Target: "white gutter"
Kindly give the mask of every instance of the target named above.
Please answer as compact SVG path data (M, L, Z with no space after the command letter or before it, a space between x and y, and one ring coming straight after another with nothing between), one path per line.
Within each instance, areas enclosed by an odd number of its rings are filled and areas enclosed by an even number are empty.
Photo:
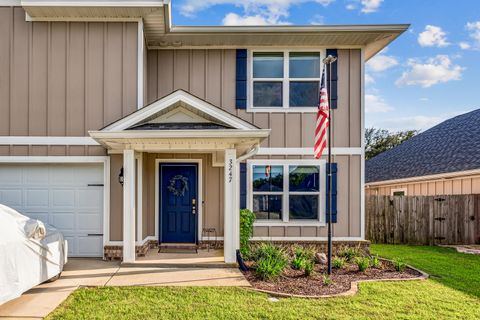
M46 1L26 0L16 1L12 0L11 2L20 3L21 6L32 7L39 7L43 6L48 7L163 7L164 4L168 4L170 1L156 0L149 0L137 1L133 0L125 1L114 0L108 1L109 0L97 1L70 1L66 0L62 1Z
M220 139L225 138L264 138L268 137L270 133L270 129L245 130L224 129L226 130L147 130L149 131L141 130L133 130L113 132L105 131L89 131L90 136L95 139L141 139L164 138L216 138Z
M259 149L259 144L256 144L251 150L244 155L236 159L237 163L239 163L244 160L253 156L256 155Z
M472 169L474 170L459 171L446 173L429 175L413 177L398 179L387 180L375 182L365 183L367 188L379 186L386 186L400 184L404 183L417 182L429 180L455 179L456 178L464 178L468 176L480 175L480 169Z
M302 25L286 26L282 25L264 26L172 26L168 32L173 34L184 33L184 34L191 33L283 33L293 33L297 32L304 33L314 33L323 32L327 33L348 32L383 32L387 33L396 32L404 32L409 28L410 24L386 24L382 25L377 24L373 25L317 25L313 26L307 25Z

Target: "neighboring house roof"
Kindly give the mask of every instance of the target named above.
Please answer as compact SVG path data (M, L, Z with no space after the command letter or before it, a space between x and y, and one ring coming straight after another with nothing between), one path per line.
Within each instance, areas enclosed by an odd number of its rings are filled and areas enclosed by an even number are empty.
M480 109L474 111L449 119L393 148L374 157L366 162L366 183L392 180L470 170L480 168Z

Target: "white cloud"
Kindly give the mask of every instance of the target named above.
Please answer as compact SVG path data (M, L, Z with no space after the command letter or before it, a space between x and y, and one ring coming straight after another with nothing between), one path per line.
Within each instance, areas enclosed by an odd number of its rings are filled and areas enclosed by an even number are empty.
M410 68L402 74L400 78L396 82L396 86L414 85L418 85L425 88L431 87L433 85L454 80L461 80L462 72L465 68L458 65L454 65L447 55L437 55L436 57L427 59L424 63L414 59L410 59L408 63Z
M308 22L313 25L321 25L325 24L325 17L321 15L317 14L315 14L313 18Z
M372 126L384 128L393 131L406 130L413 129L420 130L424 131L446 120L464 113L469 112L465 110L457 110L459 111L450 112L439 114L435 116L430 116L420 115L391 118L373 123Z
M423 97L419 99L420 101L425 102L429 101L430 99L426 97Z
M375 83L375 79L370 75L371 74L365 73L365 85L367 85Z
M379 8L383 1L384 0L361 0L360 2L362 6L361 12L366 13L371 13L376 12Z
M351 3L350 3L346 5L346 9L349 10L355 10L357 8L355 4Z
M394 108L387 103L381 96L372 94L365 94L365 112L368 113L383 113L394 110Z
M382 52L381 53L375 56L368 61L366 65L367 65L368 69L374 72L381 72L391 68L397 65L398 65L398 61L395 57L381 54Z
M247 16L241 16L235 13L228 13L222 20L223 25L258 25L281 24L288 24L288 22L284 21L273 20L269 20L269 18L261 15Z
M460 42L458 43L460 44L458 44L461 49L463 50L467 50L471 48L471 45L467 42L462 42L464 41Z
M284 24L289 23L285 20L289 15L289 10L291 6L309 2L314 2L323 6L327 6L336 0L245 0L241 1L229 0L186 0L180 7L180 13L185 16L194 16L199 12L216 5L233 5L242 9L243 13L239 14L235 13L228 13L223 20L230 25L234 23L239 24L270 24Z
M418 116L404 117L393 117L390 119L384 120L379 123L375 124L375 126L387 129L392 131L407 130L421 130L423 131L434 126L447 119L449 117L437 116L430 116L416 115Z
M449 45L449 42L447 41L446 34L439 26L428 25L425 27L425 31L421 32L418 37L418 43L423 47L445 47Z
M466 25L466 29L471 32L470 33L469 35L475 42L477 47L480 47L480 21L475 21L477 22L468 22Z

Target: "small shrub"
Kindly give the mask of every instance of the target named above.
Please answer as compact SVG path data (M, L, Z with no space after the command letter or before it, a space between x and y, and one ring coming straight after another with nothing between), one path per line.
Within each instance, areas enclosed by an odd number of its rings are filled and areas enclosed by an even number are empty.
M344 267L346 263L346 262L344 258L336 257L332 259L332 267L336 269L340 269Z
M302 257L294 257L291 262L291 265L293 269L300 270L304 269L306 264L306 260Z
M329 275L325 274L322 277L322 283L324 286L328 286L332 284L333 282Z
M305 275L310 276L313 272L315 264L315 250L312 248L296 247L294 250L294 256L291 262L292 268L299 270L305 270Z
M295 257L307 259L305 260L314 260L315 258L315 249L313 248L296 247L294 250L294 253Z
M348 262L352 262L358 255L359 257L359 250L358 248L348 247L343 247L345 248L341 248L338 252L338 256L341 257L346 258L344 259Z
M251 259L251 249L250 245L249 240L253 233L253 224L255 220L255 214L251 211L247 209L241 209L240 212L240 250L241 254L244 259Z
M305 263L304 267L305 275L307 276L311 276L314 272L315 263L314 260L307 260Z
M257 276L264 280L274 280L278 278L284 271L288 264L288 260L284 251L284 250L279 247L275 246L271 244L261 244L257 249L255 253L256 259L254 266L255 272Z
M377 269L381 267L381 262L378 256L379 255L374 255L376 256L372 256L370 260L370 264L372 267Z
M401 272L403 272L405 269L407 265L405 261L403 259L399 258L395 258L394 260L393 258L393 263L396 270L396 271Z
M358 270L362 272L366 271L369 266L370 261L369 260L367 257L357 257L355 261L358 267Z

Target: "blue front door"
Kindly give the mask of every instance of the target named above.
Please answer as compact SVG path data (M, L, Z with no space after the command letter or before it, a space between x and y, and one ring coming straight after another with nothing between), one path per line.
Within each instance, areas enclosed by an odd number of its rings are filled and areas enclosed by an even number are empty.
M198 169L196 164L169 163L160 164L160 205L160 231L161 229L160 241L164 243L196 243L196 230L198 210L197 191L197 175Z

